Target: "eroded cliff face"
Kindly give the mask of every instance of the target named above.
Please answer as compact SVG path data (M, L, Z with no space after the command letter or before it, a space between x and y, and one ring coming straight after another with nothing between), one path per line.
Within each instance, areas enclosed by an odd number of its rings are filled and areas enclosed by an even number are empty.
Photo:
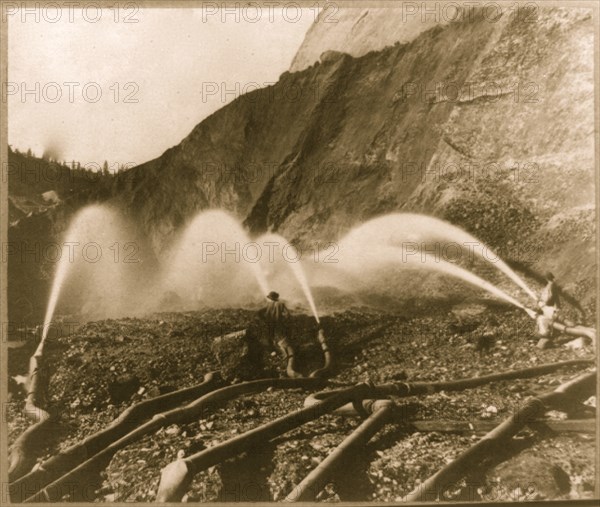
M593 33L591 12L578 9L545 9L538 12L534 23L530 17L507 15L493 23L480 14L475 20L435 27L408 43L356 58L341 55L336 63L321 64L337 68L338 81L331 103L324 104L309 128L293 162L278 173L248 220L254 228L272 228L299 242L309 237L327 240L338 237L353 225L376 214L397 210L418 211L443 217L463 227L499 250L509 259L555 270L567 284L579 282L590 287L594 284L594 198ZM306 177L317 167L331 175L320 179Z
M438 216L462 227L493 247L507 260L526 264L538 271L552 269L565 287L579 297L592 297L595 289L595 246L593 24L591 10L567 8L539 9L534 16L510 12L492 22L481 10L458 21L415 30L406 44L388 45L394 13L369 13L358 23L355 12L342 15L349 23L334 27L336 40L343 40L344 26L356 32L355 23L369 34L355 56L336 51L337 45L319 62L304 67L312 58L309 48L328 48L325 24L311 28L292 68L303 70L284 73L275 85L238 98L199 124L182 142L154 160L134 168L116 178L108 198L149 237L156 254L167 248L181 228L202 209L219 208L231 211L255 234L276 230L298 245L309 245L316 241L335 241L355 225L374 216L393 211L415 211ZM26 221L21 220L20 229L27 232Z
M455 6L445 6L440 3L424 8L424 3L410 2L398 2L395 8L368 7L362 6L340 8L333 4L322 9L316 20L307 33L304 41L292 63L290 71L295 72L305 69L321 59L322 54L328 51L343 52L358 58L371 51L379 51L385 48L399 43L404 44L410 42L423 32L439 24L446 24L451 20L456 20L468 14L465 10L460 10Z

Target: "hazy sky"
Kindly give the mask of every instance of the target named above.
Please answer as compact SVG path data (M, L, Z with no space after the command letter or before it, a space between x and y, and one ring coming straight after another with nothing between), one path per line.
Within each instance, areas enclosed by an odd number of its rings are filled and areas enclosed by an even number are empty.
M204 118L245 90L274 81L288 68L316 13L308 9L284 12L278 9L232 13L203 11L199 9L147 9L120 11L89 9L87 13L62 9L28 14L17 12L9 14L9 67L8 72L9 144L23 151L30 147L38 157L48 148L60 159L81 161L82 165L108 160L112 169L117 164L140 163L158 156L168 148L178 143Z

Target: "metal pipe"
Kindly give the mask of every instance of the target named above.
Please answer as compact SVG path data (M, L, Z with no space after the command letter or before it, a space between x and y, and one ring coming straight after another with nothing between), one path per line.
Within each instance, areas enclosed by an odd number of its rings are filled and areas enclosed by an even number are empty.
M579 376L554 390L539 397L528 400L525 405L502 423L484 436L481 440L461 454L449 464L445 466L408 495L404 500L408 502L425 501L434 501L441 497L445 489L465 474L468 469L481 462L483 458L493 453L495 449L507 439L519 432L522 428L542 415L551 407L558 408L574 399L582 400L594 394L596 385L596 372L594 371Z
M27 394L24 409L26 417L34 423L12 444L10 452L8 473L9 481L13 481L26 474L35 463L42 447L35 443L48 439L48 432L53 419L48 411L42 408L45 404L44 392L47 387L47 378L43 369L43 342L41 342L34 355L30 357L27 384Z
M565 334L576 337L587 337L592 343L595 350L596 348L596 330L593 328L576 324L572 324L571 322L563 322L556 320L552 322L553 329ZM537 318L538 314L536 311L529 308L524 308L525 312L534 320Z
M49 440L52 431L58 429L51 418L46 418L28 427L15 441L12 445L9 457L9 481L13 480L17 480L27 475L32 469L36 463L39 452Z
M195 475L200 471L250 449L254 446L274 438L332 411L350 401L362 400L370 393L371 387L365 383L342 390L320 402L312 406L302 408L220 444L185 458L177 460L163 469L156 499L157 502L180 502Z
M496 426L496 423L489 421L474 420L470 421L454 420L409 420L404 419L398 422L405 422L412 431L423 432L460 433L484 433L488 432ZM536 431L551 431L557 433L595 433L596 429L596 423L594 418L580 419L556 420L539 419L528 424L530 428Z
M596 349L596 329L579 325L570 326L566 324L556 321L558 322L553 322L553 328L561 332L570 336L579 337L585 337L589 339L592 343L594 350Z
M283 339L278 342L278 345L284 356L287 362L286 369L286 373L288 377L293 378L300 378L304 376L296 370L295 352L292 346L288 343L287 339Z
M380 399L387 396L406 397L427 394L431 394L442 391L458 391L472 388L498 381L533 377L549 373L564 367L575 366L588 366L594 364L594 359L578 359L546 364L532 367L453 381L397 383L390 383L372 387L372 397ZM312 394L305 399L304 406L311 406L334 394L339 391L334 390ZM351 403L337 409L335 414L354 416L359 415Z
M93 456L32 495L26 498L25 503L36 502L54 502L59 501L69 489L68 485L79 484L85 484L84 476L96 472L107 465L114 454L134 441L149 433L156 431L162 427L172 424L182 424L203 416L205 410L212 404L230 399L245 394L262 391L270 387L277 388L317 388L325 386L327 382L321 379L301 378L296 379L284 378L274 378L247 382L225 387L206 394L188 405L158 414L148 421L109 445Z
M128 408L113 421L109 426L43 462L34 470L16 480L9 485L9 491L12 502L20 502L25 498L22 493L33 491L50 483L91 457L110 444L127 433L140 422L154 415L159 411L175 407L185 401L203 395L219 386L222 381L219 372L210 372L205 375L203 383L143 401Z
M329 349L323 329L319 327L317 338L320 344L323 351L324 359L324 365L323 367L312 372L309 376L312 377L326 377L329 373L332 367L333 361L330 349Z
M393 402L386 400L378 400L371 403L368 409L372 414L364 421L330 454L297 485L286 497L285 502L314 501L319 492L325 487L332 474L335 467L342 464L359 447L367 443L390 419L394 406Z

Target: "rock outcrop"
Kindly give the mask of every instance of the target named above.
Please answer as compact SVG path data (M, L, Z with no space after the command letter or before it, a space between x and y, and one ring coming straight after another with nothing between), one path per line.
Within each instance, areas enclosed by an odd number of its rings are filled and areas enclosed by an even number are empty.
M423 32L439 24L444 24L453 19L457 19L463 15L455 7L436 4L424 9L424 3L410 2L400 2L396 8L369 6L339 8L333 4L323 8L307 33L304 41L296 55L290 68L292 72L303 70L321 59L324 52L332 50L346 53L358 58L371 51L379 51L388 46L410 42Z
M314 241L335 241L356 224L380 214L399 210L421 212L444 218L476 235L508 260L534 270L551 269L575 298L593 298L595 283L594 100L594 26L590 8L540 8L532 14L517 10L490 19L489 12L478 10L455 21L401 22L402 10L340 10L340 24L314 23L289 72L285 72L275 85L245 94L201 122L182 142L159 157L119 175L110 189L110 199L139 224L157 253L167 247L178 229L204 208L223 208L235 214L254 233L276 230L301 247ZM21 231L29 231L21 218Z

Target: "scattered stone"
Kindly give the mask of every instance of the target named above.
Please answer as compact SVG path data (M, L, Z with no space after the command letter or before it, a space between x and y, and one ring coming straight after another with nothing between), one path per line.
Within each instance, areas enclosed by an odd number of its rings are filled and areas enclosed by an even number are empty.
M165 433L172 436L179 435L181 431L180 427L177 425L170 425L165 431Z
M545 459L527 454L521 454L502 463L488 473L488 477L498 481L495 489L500 495L493 501L508 501L514 499L513 492L515 485L522 485L524 489L532 485L534 490L527 490L527 499L533 499L533 495L539 499L553 499L569 492L571 488L569 476L562 468L555 464L550 463Z
M114 404L118 404L129 400L134 393L140 388L140 380L135 376L122 376L119 377L108 385L108 390L111 402Z
M550 340L546 338L541 338L536 345L536 347L543 350L549 348L551 344Z
M567 413L555 410L550 410L552 411L548 411L546 415L551 419L560 420L564 420L568 419L568 415Z
M586 346L584 338L580 337L575 339L564 344L564 347L574 351L581 350L586 348Z
M236 378L243 380L253 379L260 375L264 368L262 362L262 349L256 335L255 337L249 329L239 331L220 336L214 339L212 350L216 357L220 365L222 375L227 381Z

